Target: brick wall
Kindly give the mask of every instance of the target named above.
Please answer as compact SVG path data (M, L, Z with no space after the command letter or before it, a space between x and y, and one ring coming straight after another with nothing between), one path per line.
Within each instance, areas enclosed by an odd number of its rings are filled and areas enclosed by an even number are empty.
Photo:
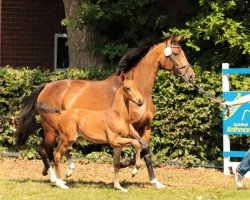
M40 66L48 68L53 68L54 54L54 33L66 33L65 28L61 26L61 20L65 17L63 1L61 0L3 0L5 1L0 0L0 21L0 38L0 66L10 65L15 67L24 66L29 66L31 67Z

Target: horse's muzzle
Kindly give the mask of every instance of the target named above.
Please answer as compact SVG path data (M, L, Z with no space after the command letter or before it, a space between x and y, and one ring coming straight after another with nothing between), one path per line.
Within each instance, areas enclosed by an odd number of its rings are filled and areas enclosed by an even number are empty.
M142 106L144 103L145 102L141 99L139 99L136 103L138 107Z
M190 84L191 83L194 81L195 77L194 75L190 75L189 80Z

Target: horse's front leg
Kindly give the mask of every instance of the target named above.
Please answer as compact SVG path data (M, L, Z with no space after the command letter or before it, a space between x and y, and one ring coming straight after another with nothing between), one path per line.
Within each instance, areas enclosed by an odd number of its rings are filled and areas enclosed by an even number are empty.
M148 149L146 153L146 155L144 155L144 160L146 164L150 180L150 182L156 186L158 190L159 189L165 188L165 185L161 183L156 179L152 164L150 152L150 148L148 146ZM149 144L150 141L151 129L150 125L148 125L144 128L144 132L142 133L142 137L144 141L145 141Z

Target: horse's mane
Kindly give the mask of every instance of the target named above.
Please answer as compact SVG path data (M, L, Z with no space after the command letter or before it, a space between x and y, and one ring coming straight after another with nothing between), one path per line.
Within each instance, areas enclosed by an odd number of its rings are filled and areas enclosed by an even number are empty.
M133 48L129 51L121 58L119 62L119 66L120 70L118 72L119 75L122 72L126 72L128 71L136 65L147 53L151 48L154 45L162 42L165 41L171 37L168 36L163 38L158 39L158 41L151 42L149 41L144 42L141 46L134 48Z

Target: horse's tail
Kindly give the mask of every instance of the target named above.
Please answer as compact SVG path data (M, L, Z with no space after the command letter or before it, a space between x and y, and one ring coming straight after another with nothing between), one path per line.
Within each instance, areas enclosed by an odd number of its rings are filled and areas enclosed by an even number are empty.
M61 109L57 108L51 107L45 103L43 102L39 102L37 105L36 109L40 111L43 111L49 113L56 113L61 114Z
M16 143L17 147L21 147L25 144L27 140L29 135L37 129L37 125L35 116L36 114L36 102L37 98L40 93L44 88L46 85L47 84L42 84L37 87L26 100L22 108L18 122L16 134Z

